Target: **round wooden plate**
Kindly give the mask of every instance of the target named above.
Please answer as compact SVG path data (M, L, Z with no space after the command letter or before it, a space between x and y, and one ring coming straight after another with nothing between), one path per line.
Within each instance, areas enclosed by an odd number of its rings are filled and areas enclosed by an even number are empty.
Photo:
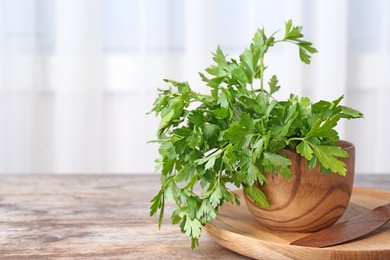
M225 203L220 209L216 218L206 225L205 229L210 237L223 246L240 254L256 259L352 259L390 259L390 222L372 233L358 239L340 245L323 248L314 248L288 245L291 242L311 233L284 232L273 230L265 227L258 223L248 210L241 190L236 190L234 192L241 196L241 206L233 205L229 203ZM385 203L390 202L390 192L368 189L358 188L354 188L352 194L350 203L344 215L338 222L341 222L370 210Z

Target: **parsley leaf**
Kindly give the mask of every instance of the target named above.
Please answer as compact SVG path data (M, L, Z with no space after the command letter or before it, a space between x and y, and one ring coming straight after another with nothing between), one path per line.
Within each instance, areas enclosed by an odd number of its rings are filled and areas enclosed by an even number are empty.
M338 146L318 145L313 145L312 148L318 159L323 167L332 171L332 172L336 172L343 176L346 174L345 163L337 159L337 157L341 157L344 158L349 156L349 154Z
M269 82L270 92L271 95L276 92L280 89L280 86L276 85L278 84L278 80L276 76L274 75L273 75L270 80Z
M257 205L269 208L270 206L270 205L266 198L264 194L260 189L255 186L248 186L244 188L245 192L252 198Z

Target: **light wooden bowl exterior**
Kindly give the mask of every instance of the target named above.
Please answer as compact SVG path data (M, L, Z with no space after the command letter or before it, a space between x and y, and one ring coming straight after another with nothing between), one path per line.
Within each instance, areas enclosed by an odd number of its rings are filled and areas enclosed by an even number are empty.
M355 148L353 144L345 141L340 141L339 145L350 154L350 157L341 159L346 163L347 173L345 177L334 173L329 175L324 173L320 173L318 166L310 172L307 168L305 159L294 151L282 150L292 162L291 168L292 172L292 179L286 179L280 175L267 174L268 183L262 186L256 184L265 194L272 208L265 208L257 206L249 196L244 193L244 197L249 210L261 224L270 228L286 231L316 231L333 225L344 213L349 203L353 186L355 158Z

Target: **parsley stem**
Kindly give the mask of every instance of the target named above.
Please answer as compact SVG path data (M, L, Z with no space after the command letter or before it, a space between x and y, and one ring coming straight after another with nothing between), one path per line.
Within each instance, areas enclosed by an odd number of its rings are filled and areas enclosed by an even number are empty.
M208 95L197 93L193 91L191 91L191 97L195 100L202 103L207 105L210 106L211 106L211 103L204 100L207 99L213 98L209 95Z
M263 93L264 89L263 84L264 80L264 74L263 76L264 72L264 55L263 53L260 57L260 88Z
M222 158L221 156L221 161L220 168L218 176L218 188L220 184L220 180L222 173L223 175L223 163L224 163Z
M292 137L294 138L289 138L291 139L286 140L286 144L289 145L290 142L294 140L296 140L303 141L304 139L305 138L297 137Z

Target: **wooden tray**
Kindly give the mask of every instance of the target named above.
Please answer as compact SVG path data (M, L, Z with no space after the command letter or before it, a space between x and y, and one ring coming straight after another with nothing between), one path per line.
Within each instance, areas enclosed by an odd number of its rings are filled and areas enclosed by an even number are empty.
M340 245L324 248L314 248L288 245L289 243L297 239L308 235L308 233L284 232L273 230L265 227L258 223L248 210L245 203L241 190L233 191L241 196L241 206L233 205L229 203L225 203L220 209L216 218L206 225L205 229L210 237L223 246L242 255L257 259L336 259L390 259L390 222L376 231L359 239ZM357 215L365 212L390 201L390 192L368 189L358 188L354 188L350 203L345 213L339 222L344 221Z

